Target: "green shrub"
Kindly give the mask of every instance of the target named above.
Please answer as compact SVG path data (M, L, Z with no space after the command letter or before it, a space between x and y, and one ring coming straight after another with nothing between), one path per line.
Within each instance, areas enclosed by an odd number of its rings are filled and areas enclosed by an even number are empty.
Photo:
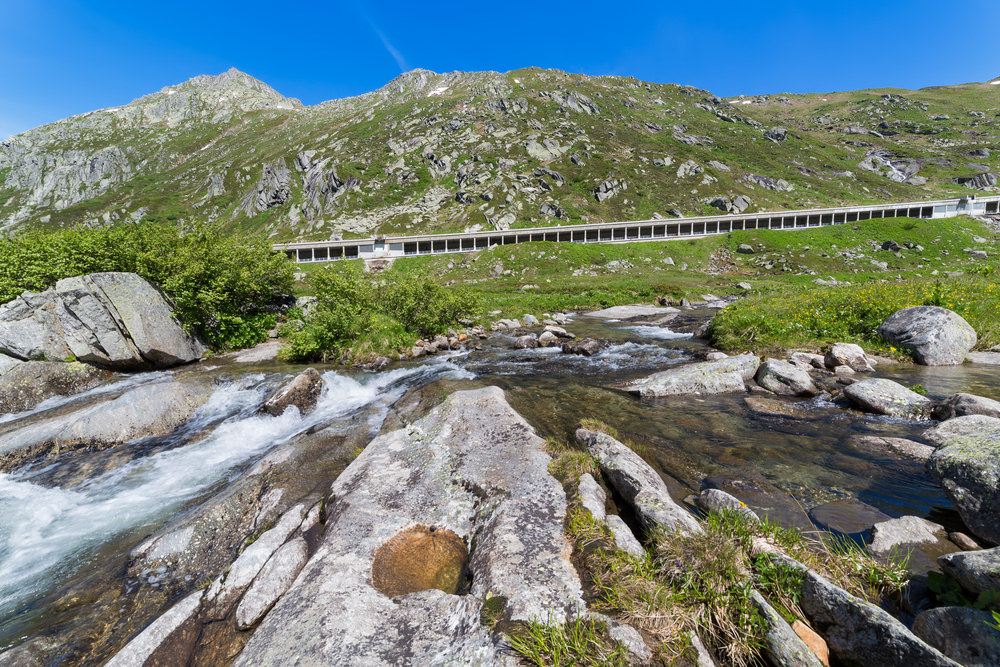
M277 305L292 288L293 267L282 254L274 252L264 238L258 237L248 239L222 235L216 227L206 225L184 230L173 224L147 221L137 224L120 224L99 228L75 228L46 232L37 231L0 237L0 302L6 302L25 291L40 291L51 287L62 278L96 272L112 271L133 272L160 286L170 295L183 322L214 349L243 348L265 339L267 331L275 325Z
M332 264L310 275L309 279L316 301L301 330L291 332L281 354L282 358L292 361L310 361L334 358L349 360L365 360L389 354L412 343L414 339L439 334L460 323L462 319L478 317L481 307L478 297L468 289L441 285L427 274L394 276L376 282L352 264Z

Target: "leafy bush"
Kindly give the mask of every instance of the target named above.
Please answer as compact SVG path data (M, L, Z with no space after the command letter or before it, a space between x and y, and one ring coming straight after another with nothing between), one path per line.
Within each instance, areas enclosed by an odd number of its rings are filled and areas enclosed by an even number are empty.
M184 231L172 224L145 221L139 224L119 224L101 228L74 228L48 232L37 231L0 237L0 302L9 301L24 291L40 291L51 287L62 278L96 272L112 271L133 272L160 286L172 297L181 320L211 347L221 349L245 347L265 339L267 330L274 326L278 305L291 292L293 267L282 254L274 252L263 238L249 239L223 236L217 228L207 225Z
M352 265L332 265L312 274L309 279L316 298L315 306L305 318L303 329L290 333L281 357L294 361L308 361L333 357L370 358L387 354L411 343L416 338L440 334L463 319L477 317L481 309L478 297L467 289L441 285L428 275L394 276L379 282L373 282Z

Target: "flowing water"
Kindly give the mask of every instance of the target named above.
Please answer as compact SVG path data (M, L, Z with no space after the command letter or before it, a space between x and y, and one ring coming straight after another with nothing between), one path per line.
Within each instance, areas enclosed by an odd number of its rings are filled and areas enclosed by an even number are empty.
M291 409L279 418L256 414L261 401L285 378L302 369L273 362L249 366L229 363L133 376L80 397L49 401L29 413L0 418L0 431L48 414L63 412L138 384L174 377L196 378L215 387L211 397L179 431L167 437L139 439L120 449L129 455L99 453L68 457L62 462L0 474L0 649L44 628L45 608L62 585L90 570L121 569L131 549L154 530L228 486L269 452L317 427L367 415L363 424L371 436L378 432L393 402L410 390L444 380L446 389L495 383L506 391L510 403L544 436L569 440L582 418L593 416L617 428L660 471L678 499L697 492L705 483L738 490L750 505L790 524L814 530L807 510L833 500L858 500L893 516L952 517L951 505L919 464L853 445L851 437L868 434L915 438L929 425L850 412L821 399L791 401L795 418L764 416L749 410L742 395L641 400L614 388L622 382L692 360L702 343L665 328L577 317L566 327L579 336L606 338L610 345L591 358L563 354L557 349L514 350L512 337L496 334L476 350L439 355L377 373L329 369L323 372L326 388L315 411L304 417ZM934 398L962 391L1000 398L1000 387L989 367L967 366L944 368L898 367L878 372L909 385L921 383Z

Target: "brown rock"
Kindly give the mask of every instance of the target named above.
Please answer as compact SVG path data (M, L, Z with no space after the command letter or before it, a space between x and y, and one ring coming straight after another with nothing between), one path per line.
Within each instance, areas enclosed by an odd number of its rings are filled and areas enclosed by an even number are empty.
M825 665L829 667L829 649L823 638L808 626L799 620L795 620L792 624L792 629L795 633L818 658Z

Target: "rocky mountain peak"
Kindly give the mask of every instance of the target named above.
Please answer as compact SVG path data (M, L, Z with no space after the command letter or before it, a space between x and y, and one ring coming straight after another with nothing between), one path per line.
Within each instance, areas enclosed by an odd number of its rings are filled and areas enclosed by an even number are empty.
M266 108L285 109L294 109L303 107L299 100L285 97L269 85L235 68L230 69L218 75L199 75L179 84L165 87L156 93L136 99L128 106L153 107L153 116L159 118L162 107L167 106L166 117L171 117L170 109L179 110L193 102L204 110L214 110L220 107L232 107L246 111ZM189 108L183 117L191 117Z

